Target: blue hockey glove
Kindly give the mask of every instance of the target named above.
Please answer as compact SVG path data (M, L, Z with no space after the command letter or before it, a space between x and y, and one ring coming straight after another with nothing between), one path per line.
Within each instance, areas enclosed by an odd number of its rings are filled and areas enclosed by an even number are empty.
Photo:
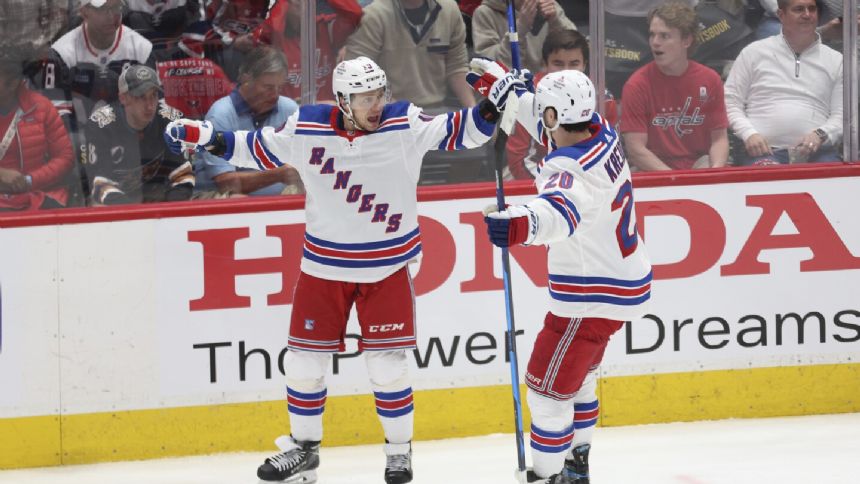
M534 222L535 218L534 214L525 206L509 206L505 211L497 212L497 207L493 205L487 207L484 211L484 220L487 225L488 233L491 242L498 247L507 247L526 243L533 238L533 231L536 226Z

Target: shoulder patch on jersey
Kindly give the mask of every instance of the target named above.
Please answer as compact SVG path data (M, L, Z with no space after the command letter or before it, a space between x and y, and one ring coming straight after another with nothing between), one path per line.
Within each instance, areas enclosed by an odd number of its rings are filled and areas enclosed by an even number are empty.
M113 123L116 119L116 114L112 106L108 104L101 107L94 111L91 115L89 119L93 122L97 124L99 128L103 128Z
M388 104L383 108L380 123L382 123L388 119L401 117L407 115L411 103L407 101L400 101Z
M164 99L159 99L159 113L162 117L171 121L177 120L183 117L183 113L167 104Z
M312 122L324 124L329 124L331 120L331 113L333 109L339 109L335 106L329 105L307 105L299 107L298 121Z

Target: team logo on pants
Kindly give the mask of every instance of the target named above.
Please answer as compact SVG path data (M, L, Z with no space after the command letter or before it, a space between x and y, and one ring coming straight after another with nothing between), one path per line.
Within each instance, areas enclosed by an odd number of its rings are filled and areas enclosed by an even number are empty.
M305 329L309 331L311 331L314 329L315 321L312 319L306 319L305 322Z

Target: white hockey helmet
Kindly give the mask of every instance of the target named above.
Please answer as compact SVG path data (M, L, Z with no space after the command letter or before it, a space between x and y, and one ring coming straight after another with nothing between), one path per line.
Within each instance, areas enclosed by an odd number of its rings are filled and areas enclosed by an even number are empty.
M341 108L348 117L352 117L350 106L350 95L367 92L381 88L385 89L386 101L388 97L388 88L386 74L372 59L363 56L340 62L334 71L332 84L334 96L340 107L340 100L343 99L346 109Z
M554 131L562 124L571 124L589 121L595 111L596 105L595 88L586 74L576 70L565 70L548 74L540 80L535 92L535 104L539 118L543 121L544 112L548 108L554 108L558 122L552 127L544 127L549 131Z

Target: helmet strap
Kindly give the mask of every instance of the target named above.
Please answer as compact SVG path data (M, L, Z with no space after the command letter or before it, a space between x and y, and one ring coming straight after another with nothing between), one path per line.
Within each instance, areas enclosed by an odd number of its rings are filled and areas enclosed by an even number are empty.
M349 95L338 94L338 107L342 113L345 119L351 123L353 129L360 129L357 124L354 118L351 108L350 104Z

